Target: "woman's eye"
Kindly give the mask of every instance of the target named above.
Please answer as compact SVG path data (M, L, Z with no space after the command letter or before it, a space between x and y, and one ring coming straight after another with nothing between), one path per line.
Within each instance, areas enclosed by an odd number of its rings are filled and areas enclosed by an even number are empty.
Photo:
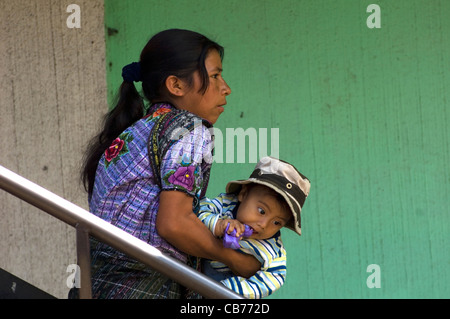
M260 208L258 208L259 213L262 215L266 214L265 213L264 209Z

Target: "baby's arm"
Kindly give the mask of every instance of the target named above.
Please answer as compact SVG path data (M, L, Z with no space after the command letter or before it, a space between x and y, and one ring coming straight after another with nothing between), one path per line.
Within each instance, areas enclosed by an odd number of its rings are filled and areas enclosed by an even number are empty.
M262 298L268 296L281 287L284 283L286 275L286 256L282 256L273 260L267 269L258 271L255 275L247 279L239 276L233 276L221 281L222 284L247 298L256 299Z
M220 218L219 217L219 212L220 214L219 208L213 202L213 201L207 198L205 198L200 201L200 209L197 215L200 220L210 231L214 234L215 227L217 222Z
M231 224L227 232L230 235L235 228L236 230L236 237L238 237L245 232L245 225L236 220L231 219L231 213L226 212L222 212L222 206L223 198L220 194L217 198L213 199L204 198L200 202L200 209L198 213L198 217L211 231L216 237L222 237L224 234L228 224Z
M248 298L262 298L268 296L281 287L284 283L286 275L286 252L280 236L264 240L246 239L240 241L241 251L245 253L250 254L257 258L261 263L261 269L254 275L248 279L238 276L234 276L221 281L224 285L238 293Z

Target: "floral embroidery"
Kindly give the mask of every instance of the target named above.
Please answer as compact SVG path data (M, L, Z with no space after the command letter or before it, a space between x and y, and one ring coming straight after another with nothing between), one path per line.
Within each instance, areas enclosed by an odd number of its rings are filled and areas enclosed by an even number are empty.
M143 117L143 119L147 119L147 121L151 120L151 119L160 115L165 114L171 111L171 109L162 107L162 108L157 109L155 112L151 113L148 114Z
M195 168L194 166L190 166L186 167L180 166L168 179L168 180L171 184L178 185L184 188L190 192L193 188L195 182L195 178L194 174Z
M105 159L109 162L111 162L112 159L116 158L119 153L122 149L125 142L119 138L116 138L111 145L105 152Z
M195 189L202 186L201 170L199 166L191 164L190 156L184 154L178 158L177 163L182 164L176 170L174 169L170 170L164 177L163 179L166 185L170 185L171 184L177 186L176 188L185 190L191 192Z
M111 146L108 147L105 152L105 165L107 169L110 164L115 164L121 155L125 154L129 152L128 147L128 143L132 141L133 139L132 135L129 133L123 133L117 138L112 142Z
M171 111L171 109L165 108L160 108L158 109L154 112L152 118L153 116L153 118L163 114L167 113Z

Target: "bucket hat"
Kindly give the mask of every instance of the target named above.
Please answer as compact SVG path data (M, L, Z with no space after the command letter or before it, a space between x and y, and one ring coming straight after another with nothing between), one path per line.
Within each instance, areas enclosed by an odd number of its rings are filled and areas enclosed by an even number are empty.
M253 183L263 185L272 189L284 198L290 208L293 218L285 226L301 236L301 211L310 190L310 182L308 178L303 175L292 165L282 160L267 156L260 159L251 175L248 179L231 181L226 185L226 193L238 193L243 185Z

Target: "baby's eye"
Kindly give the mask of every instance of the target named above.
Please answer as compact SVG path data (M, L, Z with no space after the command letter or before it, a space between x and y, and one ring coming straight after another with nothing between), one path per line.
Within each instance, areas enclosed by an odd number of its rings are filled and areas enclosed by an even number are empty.
M275 224L273 225L280 226L282 225L282 223L278 221L274 221L273 223Z
M258 208L259 213L262 215L266 214L265 213L264 209L260 208Z

